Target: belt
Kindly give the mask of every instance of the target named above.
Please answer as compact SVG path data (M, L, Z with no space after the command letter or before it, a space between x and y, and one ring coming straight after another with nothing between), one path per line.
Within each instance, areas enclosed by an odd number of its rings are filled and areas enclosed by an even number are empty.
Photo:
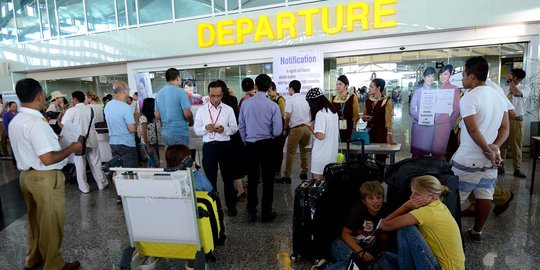
M212 141L208 142L204 142L204 144L221 144L231 142L229 141Z
M301 124L290 128L291 129L300 128L298 127L308 126L305 124Z
M56 169L44 170L38 170L31 167L27 170L22 170L25 171L61 171L60 169Z

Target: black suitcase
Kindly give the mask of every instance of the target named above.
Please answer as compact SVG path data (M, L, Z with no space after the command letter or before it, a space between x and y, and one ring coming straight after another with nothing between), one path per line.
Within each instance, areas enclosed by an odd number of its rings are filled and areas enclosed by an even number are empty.
M460 202L459 187L459 179L453 172L449 163L440 159L432 157L416 157L403 160L388 166L385 176L385 181L388 185L387 198L387 205L392 212L397 209L408 200L411 194L410 187L410 182L413 177L424 175L431 175L435 177L444 185L448 187L449 191L446 197L442 199L456 221L461 230Z
M347 162L343 164L334 163L326 165L323 173L325 180L319 183L309 180L303 182L295 189L293 227L293 249L292 260L296 260L300 256L315 259L328 258L330 254L330 245L333 240L339 237L346 220L349 208L360 200L359 188L363 182L374 180L382 181L381 168L376 162L368 158L364 153L363 140L357 140L362 142L362 154L354 156L347 153ZM346 146L349 150L349 144L353 141L349 141Z

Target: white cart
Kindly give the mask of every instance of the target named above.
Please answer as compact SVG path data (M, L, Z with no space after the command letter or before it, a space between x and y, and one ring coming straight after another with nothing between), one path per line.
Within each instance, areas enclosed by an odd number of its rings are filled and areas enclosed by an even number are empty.
M183 170L168 172L161 168L151 169L111 168L111 171L116 171L115 181L117 192L121 196L131 245L135 250L131 263L131 269L152 269L147 265L143 265L147 257L172 258L194 260L194 269L206 269L205 253L201 246L200 232L198 226L198 216L192 174L191 170Z

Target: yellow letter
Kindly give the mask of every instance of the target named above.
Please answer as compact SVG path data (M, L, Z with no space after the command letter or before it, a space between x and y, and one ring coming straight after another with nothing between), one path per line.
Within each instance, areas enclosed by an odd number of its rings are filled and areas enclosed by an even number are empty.
M275 40L275 35L274 35L272 27L268 18L268 16L264 15L259 18L254 38L254 42L258 42L260 41L262 36L267 36L269 40Z
M244 38L244 36L253 32L254 28L254 23L252 19L248 18L240 18L236 20L237 36L237 44L243 44Z
M348 32L352 32L354 28L354 22L357 21L361 21L363 31L364 30L368 30L368 18L367 20L368 10L369 8L366 2L354 2L352 3L347 4L347 30ZM359 14L355 14L355 9L361 9L361 13Z
M322 10L322 28L325 33L330 34L336 34L340 32L342 30L344 22L344 8L342 4L340 4L336 6L336 23L335 27L331 28L329 25L328 7L323 7Z
M225 35L233 35L235 30L225 27L234 25L234 21L232 20L221 20L223 21L218 21L217 26L218 45L220 46L229 45L233 45L235 40L231 39L226 39Z
M382 6L392 4L396 4L396 0L374 0L374 28L383 28L396 27L397 24L395 20L384 22L381 21L381 17L385 16L394 15L395 15L395 9L393 8L383 9Z
M312 36L313 34L313 23L312 16L319 13L319 9L317 8L313 8L309 9L299 10L298 13L299 16L305 16L305 27L306 29L305 36Z
M216 38L215 36L216 32L214 25L213 25L209 23L202 23L198 25L198 43L199 47L209 47L214 45ZM205 34L208 30L209 33L208 35L209 39L207 41L205 38Z
M284 30L287 29L289 30L289 36L292 38L296 37L296 19L295 15L291 12L281 12L283 13L279 13L276 15L277 27L277 32L278 40L280 40L284 38ZM288 19L285 23L284 19Z

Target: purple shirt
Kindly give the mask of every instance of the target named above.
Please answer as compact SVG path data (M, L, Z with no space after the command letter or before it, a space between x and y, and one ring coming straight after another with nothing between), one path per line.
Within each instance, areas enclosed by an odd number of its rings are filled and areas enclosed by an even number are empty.
M239 123L238 127L243 141L246 142L255 142L260 140L269 139L279 136L282 131L282 119L279 107L276 103L268 99L265 92L257 92L253 97L245 100L240 108Z
M2 117L3 123L2 122L6 136L9 134L8 129L9 124L11 121L15 116L11 111L6 111L3 115Z

